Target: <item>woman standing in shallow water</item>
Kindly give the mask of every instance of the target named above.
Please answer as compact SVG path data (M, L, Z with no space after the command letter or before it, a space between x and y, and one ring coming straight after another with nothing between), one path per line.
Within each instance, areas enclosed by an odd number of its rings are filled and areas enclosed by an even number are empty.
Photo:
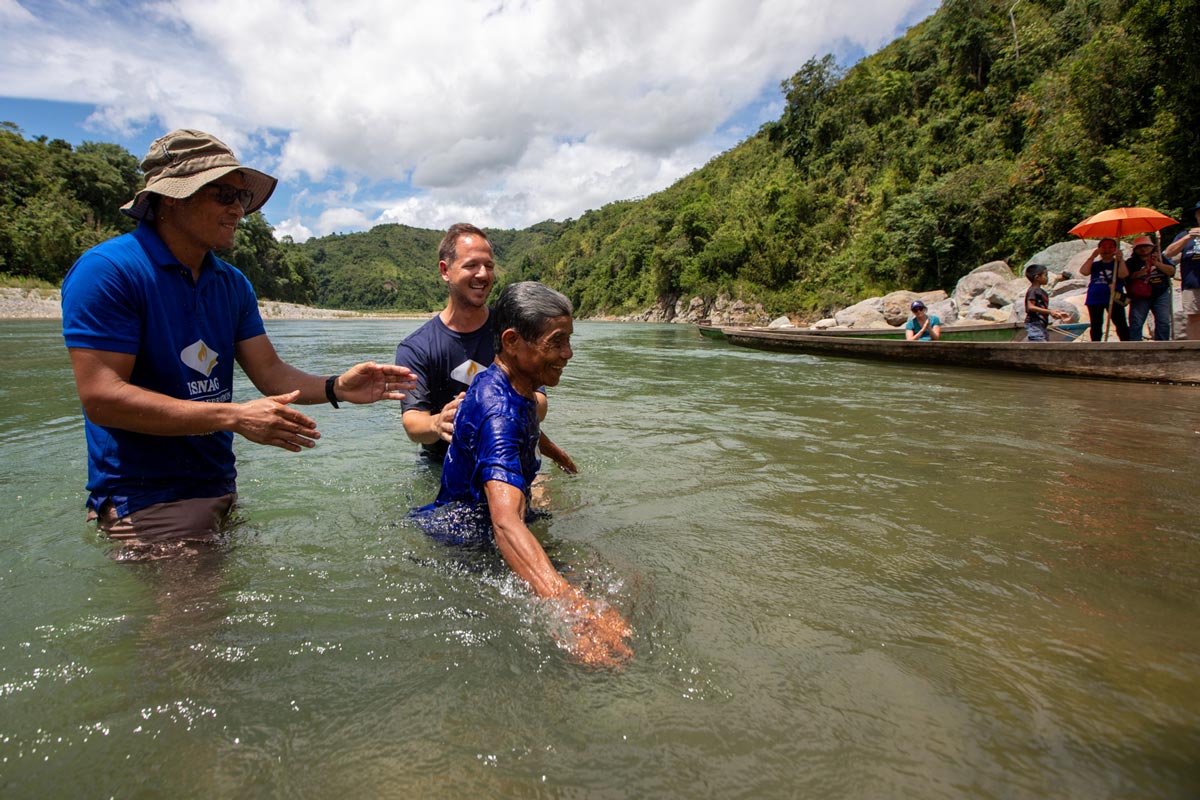
M1086 300L1090 323L1090 337L1092 341L1102 341L1105 324L1105 312L1109 308L1111 292L1115 290L1116 296L1111 304L1112 321L1119 339L1123 341L1129 339L1129 328L1125 311L1124 279L1128 277L1128 269L1116 240L1112 238L1104 238L1099 241L1091 256L1080 268L1080 274L1091 276L1087 291Z

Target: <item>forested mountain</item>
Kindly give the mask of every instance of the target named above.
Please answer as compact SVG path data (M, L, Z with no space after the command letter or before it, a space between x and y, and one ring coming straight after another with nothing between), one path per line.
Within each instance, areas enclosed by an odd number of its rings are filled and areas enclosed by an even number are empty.
M59 284L75 260L91 246L135 228L135 222L119 212L119 208L143 186L139 159L117 144L85 142L77 148L60 139L48 140L45 136L29 140L13 122L0 122L0 273ZM310 304L316 300L315 285L306 254L275 240L270 224L257 212L243 219L234 249L221 254L248 276L261 298Z
M584 215L513 277L538 277L569 293L583 313L638 310L663 297L712 295L721 290L763 300L770 311L821 311L883 290L950 288L962 274L993 258L1018 263L1066 235L1072 224L1108 206L1147 205L1178 214L1200 198L1200 5L1183 0L990 2L986 0L947 0L936 14L878 53L843 73L830 57L810 60L783 86L787 104L782 118L669 189L638 203L617 203Z
M819 313L892 288L950 288L962 274L993 258L1016 263L1064 237L1074 223L1108 206L1147 205L1178 216L1200 197L1200 6L1193 0L945 0L938 12L874 55L843 71L830 56L810 60L782 86L786 106L780 119L662 192L638 201L616 202L561 223L545 222L522 231L490 231L500 264L499 283L538 278L568 294L582 314L635 313L657 303L723 292L761 302L773 313ZM60 277L84 245L123 229L124 221L106 213L132 194L137 170L116 146L24 142L10 127L0 129L0 271ZM265 296L340 307L432 310L445 302L435 256L441 232L385 224L367 232L276 244L264 219L249 219L233 258ZM30 167L29 148L40 150Z

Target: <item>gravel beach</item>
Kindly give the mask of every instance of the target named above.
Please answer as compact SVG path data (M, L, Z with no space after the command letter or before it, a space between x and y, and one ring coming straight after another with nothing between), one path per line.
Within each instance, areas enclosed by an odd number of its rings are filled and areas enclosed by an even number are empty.
M7 288L0 288L0 319L61 319L60 296L59 290ZM422 319L430 317L433 312L422 314L368 314L352 311L316 308L300 305L267 300L259 302L260 312L264 319L340 319L389 318Z

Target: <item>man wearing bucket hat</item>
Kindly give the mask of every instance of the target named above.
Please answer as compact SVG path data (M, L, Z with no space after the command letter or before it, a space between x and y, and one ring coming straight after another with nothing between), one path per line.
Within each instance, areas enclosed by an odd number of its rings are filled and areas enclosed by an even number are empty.
M1200 201L1191 208L1198 225L1178 235L1172 243L1164 251L1164 256L1171 259L1179 259L1182 279L1181 294L1182 308L1186 318L1186 338L1190 340L1200 340Z
M62 287L63 331L84 413L88 453L88 515L114 540L126 545L121 556L135 558L158 557L182 550L187 542L212 540L236 499L233 434L298 453L321 437L314 421L291 406L301 404L401 400L414 382L404 366L359 363L338 376L307 374L281 360L267 336L252 287L241 272L212 253L232 246L241 217L262 207L275 188L276 178L241 165L227 146L213 136L194 130L176 130L155 141L142 164L147 184L121 211L139 221L137 230L100 244L83 254L68 273ZM264 397L238 404L231 401L234 359Z

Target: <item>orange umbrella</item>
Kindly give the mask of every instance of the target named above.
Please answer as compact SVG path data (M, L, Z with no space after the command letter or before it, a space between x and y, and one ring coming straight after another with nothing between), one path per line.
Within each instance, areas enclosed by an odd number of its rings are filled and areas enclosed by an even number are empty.
M1101 238L1108 237L1117 238L1156 231L1173 224L1178 224L1176 220L1152 209L1140 207L1122 207L1099 212L1073 227L1069 232L1082 238Z
M1069 232L1082 238L1119 238L1125 236L1154 232L1173 224L1177 224L1176 220L1152 209L1141 207L1120 207L1099 212L1073 227ZM1113 282L1109 286L1109 296L1108 311L1105 324L1104 340L1107 341L1109 328L1112 323L1112 306L1116 296L1117 266L1113 268Z

